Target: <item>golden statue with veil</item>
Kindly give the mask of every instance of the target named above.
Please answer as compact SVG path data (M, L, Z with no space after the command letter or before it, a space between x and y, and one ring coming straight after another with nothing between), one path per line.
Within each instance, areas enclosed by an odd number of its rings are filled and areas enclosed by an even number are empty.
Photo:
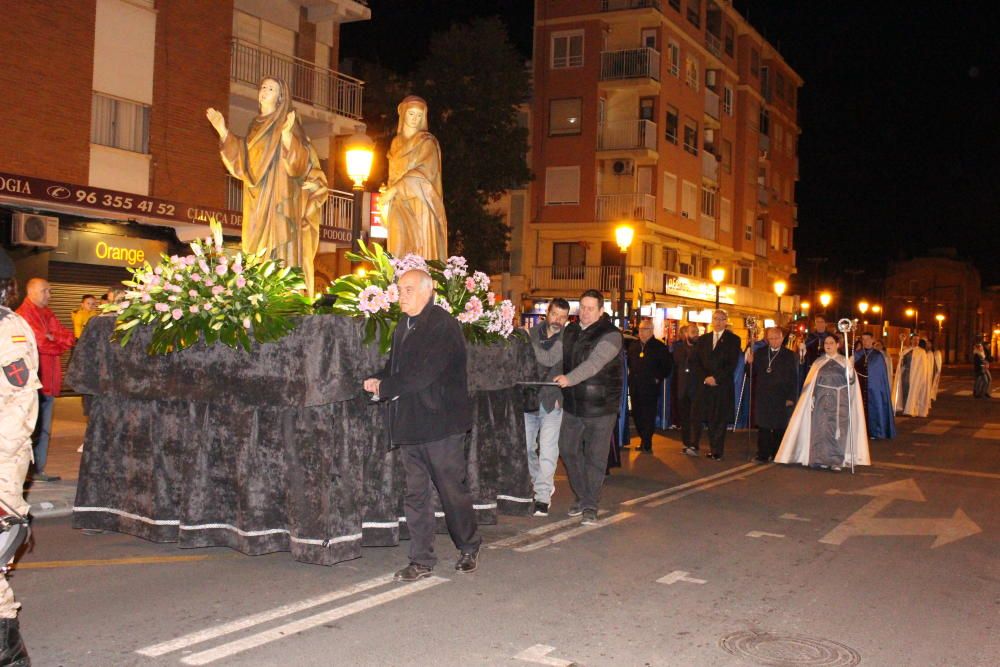
M398 258L411 252L428 259L444 259L448 258L447 239L447 222L443 200L440 147L436 139L428 130L426 101L416 96L407 96L397 107L399 118L396 135L392 141L388 155L388 186L381 191L379 203L381 215L388 232L388 251Z
M318 249L320 221L328 190L327 180L318 156L296 116L288 86L280 79L268 77L261 81L258 97L259 114L250 124L245 139L229 132L222 114L211 107L205 113L219 135L221 158L230 174L243 182L243 206L242 251L255 254L262 248L269 249L271 257L283 260L286 265L302 267L309 297L314 293L314 260Z

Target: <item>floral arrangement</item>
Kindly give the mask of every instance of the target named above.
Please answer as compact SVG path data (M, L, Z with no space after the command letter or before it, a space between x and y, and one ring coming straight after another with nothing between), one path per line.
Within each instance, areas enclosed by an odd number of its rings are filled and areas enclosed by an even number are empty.
M192 254L182 256L161 254L161 263L154 268L147 261L141 268L131 269L132 279L122 283L128 288L122 300L104 308L117 313L114 336L124 347L141 325L152 326L152 338L147 349L148 354L164 354L185 349L202 339L209 345L219 341L230 347L250 350L252 340L269 343L280 338L295 328L293 316L311 313L311 303L303 293L306 288L300 268L284 267L280 260L265 258L266 248L255 254L245 255L241 252L231 256L223 251L221 225L213 220L210 224L211 236L190 244Z
M380 348L383 353L391 348L392 335L401 314L398 302L399 293L397 283L398 276L412 269L424 270L436 281L434 303L454 316L461 324L467 340L476 343L489 343L508 339L514 331L515 308L509 300L498 301L496 294L490 291L490 277L479 271L470 272L465 257L452 256L445 262L438 260L426 260L418 255L409 254L397 259L374 243L370 249L359 241L359 252L346 255L352 260L369 262L373 267L362 275L350 274L340 277L328 287L327 293L336 298L328 312L365 319L364 332L366 343L372 343L378 335Z

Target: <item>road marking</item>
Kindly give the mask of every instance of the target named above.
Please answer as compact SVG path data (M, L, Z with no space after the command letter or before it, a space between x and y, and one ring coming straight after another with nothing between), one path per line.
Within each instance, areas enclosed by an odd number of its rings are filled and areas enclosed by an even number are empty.
M556 667L571 667L575 664L571 661L547 655L557 649L554 647L541 644L537 644L522 651L514 656L514 659L531 663Z
M992 479L1000 479L1000 474L977 471L970 471L908 464L881 462L873 463L873 467L886 468L892 468L915 471L951 474Z
M742 469L739 474L718 480L692 488L690 488L670 496L649 503L648 507L657 507L678 500L687 496L737 480L745 480L748 476L769 470L772 466L765 466L749 464L752 470L748 470Z
M528 552L543 548L572 538L590 531L598 529L629 518L635 515L633 512L621 512L588 525L579 525L578 527L559 533L540 541L513 549L518 552Z
M679 582L683 582L697 584L705 584L706 580L694 578L688 576L690 573L686 571L676 570L656 580L657 583L661 583L669 585Z
M292 603L199 631L168 641L139 649L135 652L145 656L152 657L159 656L228 634L264 623L363 592L393 582L393 575L389 574L370 579L323 595Z
M812 520L809 518L801 517L796 514L792 513L787 513L780 515L779 519L798 521L805 522L809 522Z
M972 396L974 391L970 390L959 390L961 391L956 391L954 395L957 396L961 396L963 397L968 396Z
M740 466L708 476L699 478L676 486L665 489L643 496L622 502L621 505L628 506L639 504L666 495L706 483L718 478L736 474L746 469L756 467L753 463Z
M935 419L916 429L912 433L923 434L942 435L960 422L957 420L953 420Z
M134 557L97 560L98 559L86 560L47 561L36 562L18 563L11 569L21 570L42 569L52 569L72 567L85 567L125 565L161 564L193 562L237 557L230 555L221 556L205 555L186 555L180 556Z
M524 531L510 537L505 538L484 546L489 549L498 549L513 546L530 541L535 537L572 525L579 525L581 517L577 516L542 525L538 527ZM597 513L601 516L608 514L608 510L601 510Z
M877 514L897 499L924 503L926 499L912 478L855 491L845 492L832 489L827 494L860 495L874 496L872 500L845 520L818 541L828 544L839 545L850 537L867 535L874 536L932 536L936 537L931 549L983 532L981 528L970 519L959 507L950 518L878 518Z
M1000 440L1000 424L991 423L987 423L975 433L973 434L972 438Z
M896 452L895 455L897 457L907 457L911 458L915 457L915 454L902 452Z
M753 538L767 537L780 538L784 538L786 535L762 531L758 531L754 530L747 533L746 536Z
M190 665L204 665L287 637L373 608L378 606L450 581L442 577L432 576L358 601L279 626L264 631L220 646L184 657L180 662Z
M932 447L931 443L919 442L915 443L913 443L914 446L919 447Z

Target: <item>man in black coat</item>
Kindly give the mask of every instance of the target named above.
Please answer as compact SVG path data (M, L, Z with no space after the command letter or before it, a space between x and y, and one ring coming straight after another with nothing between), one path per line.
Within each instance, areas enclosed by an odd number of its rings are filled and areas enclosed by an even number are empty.
M741 353L741 342L739 337L727 330L728 317L724 310L715 310L712 320L712 330L701 336L696 345L692 373L697 384L692 410L693 431L692 436L693 444L685 449L685 453L697 457L703 421L708 423L708 433L711 450L706 458L722 460L724 451L726 428L734 419L735 405L734 373Z
M765 335L767 346L755 355L751 350L747 350L747 362L751 363L755 390L756 407L755 414L758 431L756 463L765 463L773 459L778 449L798 397L798 361L795 354L783 346L784 332L778 327L769 327Z
M699 336L698 326L694 324L688 324L680 329L680 335L673 345L672 349L673 367L673 394L676 398L676 421L681 430L682 442L685 449L694 448L697 452L696 443L693 437L691 410L697 384L692 379L692 371L694 360L695 345Z
M631 403L631 411L640 440L640 452L652 453L652 438L654 433L657 410L663 379L669 376L672 368L672 359L666 346L660 341L653 337L653 322L647 319L640 322L638 329L638 339L631 341L627 351L628 375L628 386Z
M413 581L430 575L437 560L433 547L435 526L432 487L438 491L449 534L461 554L454 568L461 573L476 570L481 538L478 533L472 498L468 485L465 446L466 433L472 428L472 406L467 387L465 340L458 322L449 314L433 304L434 281L422 270L410 270L399 279L399 303L403 314L394 333L390 359L384 370L375 377L364 380L364 389L389 403L391 443L399 447L406 478L404 511L410 536L409 565L395 573L395 578L405 581Z

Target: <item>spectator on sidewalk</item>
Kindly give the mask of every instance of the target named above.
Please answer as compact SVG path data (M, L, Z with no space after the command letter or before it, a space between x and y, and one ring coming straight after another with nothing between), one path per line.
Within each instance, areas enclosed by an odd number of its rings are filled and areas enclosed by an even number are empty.
M631 409L637 432L640 437L639 452L651 453L658 405L664 378L669 377L673 366L671 354L666 345L653 336L653 322L645 318L638 326L638 338L630 342L627 353L628 371L628 388L631 401ZM628 444L623 444L623 450Z
M79 308L71 313L71 316L74 328L74 335L78 340L82 335L83 331L87 324L91 319L99 314L97 300L94 295L87 294L82 297Z
M973 357L972 355L974 374L974 385L973 396L976 398L991 398L990 391L991 380L990 365L985 353L984 347L981 343L977 343L974 347Z
M51 296L51 288L47 279L33 278L27 282L27 296L17 311L29 324L37 341L39 361L39 376L42 386L40 391L38 417L34 450L34 472L31 478L38 481L57 481L61 477L45 473L49 441L51 436L54 401L61 391L62 375L60 355L74 346L75 340L74 334L62 325L48 306Z

